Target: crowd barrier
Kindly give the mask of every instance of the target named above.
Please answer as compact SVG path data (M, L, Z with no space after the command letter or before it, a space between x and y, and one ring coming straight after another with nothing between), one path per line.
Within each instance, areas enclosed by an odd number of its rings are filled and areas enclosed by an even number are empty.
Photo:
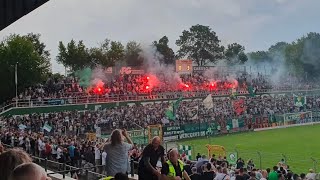
M17 101L13 100L8 104L0 108L0 112L1 112L13 107L28 107L43 106L66 105L74 104L97 103L119 102L134 101L156 100L171 99L176 99L181 97L188 98L201 97L205 97L209 94L215 97L226 96L231 95L231 90L225 91L220 90L218 91L205 91L183 92L169 92L165 93L132 95L122 95L104 96L94 95L84 96L83 93L78 94L76 93L69 97L54 98L32 99L24 100L20 99ZM265 89L257 90L256 94L278 93L282 92L285 93L289 93L294 91L297 92L301 92L320 91L320 89L303 88L301 89L286 89ZM246 95L251 94L246 90L238 90L236 95Z
M177 141L179 140L192 138L209 136L210 137L218 136L223 134L244 132L257 130L258 129L270 129L279 128L285 126L312 123L316 124L320 122L320 109L314 109L313 111L309 111L296 113L286 114L262 115L254 115L252 118L236 117L224 120L225 121L213 121L209 118L201 119L201 121L197 120L193 123L188 123L177 125L166 125L162 126L163 138L165 142ZM144 129L140 129L128 131L129 135L136 144L146 145L148 142L148 132L146 128ZM108 138L111 132L109 128L102 128L105 126L103 124L99 124L99 127L101 127L102 138Z
M75 166L71 166L67 163L61 163L51 160L47 158L41 158L30 154L30 156L33 160L33 162L39 165L44 168L47 173L47 175L53 179L76 180L72 178L72 174L78 171L83 171L84 175L78 178L81 180L96 180L101 179L108 176L106 174L102 174L92 171L92 169L99 168L103 168L103 165L93 166L94 167L85 168L80 166L76 167ZM128 176L130 180L137 180L137 175L134 173L137 173L137 168L138 162L131 159L130 164L130 172ZM10 149L14 147L10 146L12 145L2 144L6 149Z

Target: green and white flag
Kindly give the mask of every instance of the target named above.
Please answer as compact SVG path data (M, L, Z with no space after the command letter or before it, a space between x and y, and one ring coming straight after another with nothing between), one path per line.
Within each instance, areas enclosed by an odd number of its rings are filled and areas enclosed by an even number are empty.
M304 106L306 103L306 96L302 97L304 96L298 96L294 95L294 105L298 107Z
M193 107L192 107L188 109L188 116L191 120L195 120L198 119L198 105Z
M248 89L248 91L251 97L254 97L256 94L256 88L255 88L251 86L249 86Z
M237 162L238 156L237 152L228 152L227 155L227 160L229 163L230 164L235 165Z
M165 114L168 119L174 121L175 119L175 112L179 107L179 105L183 98L182 97L180 98L176 101L174 103L170 103L168 108L166 109Z
M179 152L182 156L183 152L186 156L187 160L192 160L192 147L187 145L179 145Z
M43 129L47 131L47 132L51 132L52 128L50 125L46 124L43 126Z
M170 120L175 120L174 112L173 105L174 104L170 103L168 108L166 109L165 113L166 117Z

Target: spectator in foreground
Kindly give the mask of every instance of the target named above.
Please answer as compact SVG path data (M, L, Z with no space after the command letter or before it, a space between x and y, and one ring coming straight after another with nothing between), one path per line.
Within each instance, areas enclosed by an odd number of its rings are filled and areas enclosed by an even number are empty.
M172 149L172 150L168 152L168 158L169 160L165 163L163 165L162 170L161 168L162 179L166 180L173 179L181 179L190 180L190 178L187 173L184 169L184 163L180 160L179 159L179 154L177 149Z
M309 180L315 180L316 178L316 174L313 169L309 169L309 173L306 175L306 179Z
M268 174L266 170L262 170L261 175L262 173L262 178L259 180L267 180L268 176Z
M197 169L198 168L194 167L191 169L192 173L190 176L190 179L193 180L200 180L201 179L201 175L197 173Z
M205 169L201 177L202 180L211 180L215 178L215 174L212 168L212 167L211 163L207 163L205 166Z
M157 180L160 176L161 175L156 166L159 160L163 163L165 162L164 157L164 147L160 145L161 141L160 137L157 136L152 139L152 143L146 146L144 150L143 149L142 157L139 163L139 169L138 173L139 177L139 180Z
M9 179L9 177L13 170L19 165L25 163L31 163L32 161L32 160L27 153L22 150L18 149L12 149L10 150L5 152L0 155L0 178L5 180Z
M105 145L104 148L106 152L108 155L106 159L106 165L107 175L112 176L120 172L121 173L127 174L129 171L129 164L128 153L129 151L132 147L132 141L128 135L127 131L125 130L114 130L111 135L111 142ZM126 139L128 143L124 142L123 136Z
M275 166L273 167L273 171L269 173L268 180L278 180L278 173L277 172L278 168L279 167Z
M16 167L13 171L10 177L10 180L51 180L51 178L47 177L47 174L43 168L38 165L34 163L25 163Z

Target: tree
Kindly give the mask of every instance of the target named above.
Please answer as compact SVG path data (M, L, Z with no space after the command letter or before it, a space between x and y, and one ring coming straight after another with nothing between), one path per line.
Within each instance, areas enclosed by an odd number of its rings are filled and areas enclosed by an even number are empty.
M270 54L266 51L255 51L257 52L252 52L248 54L248 56L252 61L254 63L271 62L274 60L270 57Z
M225 57L227 61L228 64L231 65L237 64L241 64L245 63L248 59L247 55L244 53L245 47L237 43L232 43L234 44L229 44L226 50L225 51Z
M40 35L24 36L16 35L12 35L4 39L0 44L0 76L6 78L2 78L2 84L5 84L0 89L0 102L7 100L15 96L15 67L17 63L18 87L18 92L22 92L28 87L35 85L35 84L43 82L50 72L50 63L49 52L45 49L45 45L40 41Z
M125 51L125 60L128 66L140 66L142 65L144 60L143 59L140 55L140 54L142 51L140 44L134 41L131 41L127 43Z
M285 50L285 57L286 63L290 68L296 76L301 76L307 73L313 77L319 77L320 75L320 64L319 66L320 58L320 34L312 32L307 34L307 35L288 45Z
M111 41L109 50L107 52L107 56L111 64L111 66L114 66L117 61L119 61L123 60L124 56L124 51L125 53L124 47L120 42L112 41Z
M74 40L72 40L65 46L60 40L58 48L59 52L56 58L57 62L61 63L62 64L66 67L73 71L81 69L92 65L92 63L90 60L89 51L84 44L83 41L79 41L77 45Z
M189 58L193 60L198 66L202 66L206 65L210 62L214 63L223 58L224 47L219 45L220 41L218 37L214 31L213 32L209 26L198 25L190 27L190 30L184 30L180 38L176 41L176 45L180 47L178 51L178 57L183 58Z
M168 45L169 41L167 37L165 36L163 36L158 42L156 41L153 42L154 47L155 46L157 50L163 57L160 61L161 64L174 64L175 62L175 56L174 52Z
M89 52L90 56L90 59L93 64L93 66L100 65L103 67L109 67L114 66L116 62L124 59L124 47L120 42L112 41L110 43L110 40L106 39L99 48L91 48Z

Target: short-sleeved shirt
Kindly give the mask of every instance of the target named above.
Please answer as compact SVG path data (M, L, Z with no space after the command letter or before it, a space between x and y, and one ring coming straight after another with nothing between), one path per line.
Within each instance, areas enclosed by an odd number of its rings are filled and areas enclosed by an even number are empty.
M70 146L69 146L68 150L69 148L69 153L70 157L74 158L72 157L74 157L74 153L75 147L72 145Z
M156 168L159 158L163 157L164 155L164 150L163 146L160 145L157 150L154 149L151 143L144 148L142 155L142 157L139 163L139 176L152 176L152 172L151 172L145 167L144 160L146 158L150 158L150 164L155 168Z
M106 165L106 162L107 154L108 153L104 152L102 154L102 165Z
M178 176L182 178L182 172L185 170L181 170L179 163L177 166L173 164L172 164L175 170L176 176ZM161 170L161 174L168 175L169 173L169 167L168 163L164 163L166 164L163 164L163 166Z
M106 159L106 169L107 173L109 176L113 176L118 173L126 173L128 172L129 162L128 153L131 148L132 148L132 144L129 144L125 142L123 142L123 143L115 145L114 146L110 144L106 144L104 148L106 152L108 155Z
M276 171L272 171L274 172L269 173L268 179L271 180L278 180L278 173Z

